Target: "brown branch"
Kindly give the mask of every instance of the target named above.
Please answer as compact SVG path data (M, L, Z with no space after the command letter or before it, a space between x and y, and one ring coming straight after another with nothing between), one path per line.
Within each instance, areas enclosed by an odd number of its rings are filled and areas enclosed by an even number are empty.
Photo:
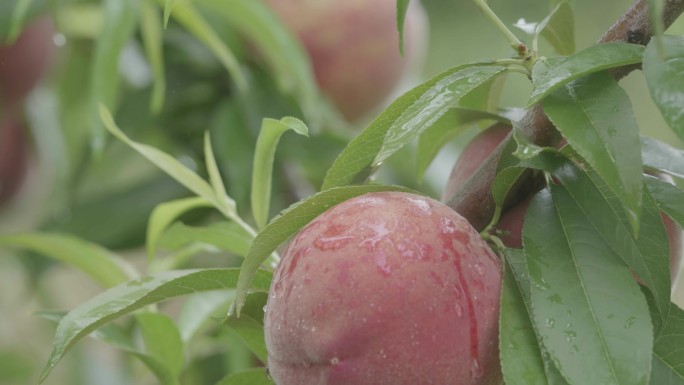
M462 215L480 232L491 220L495 209L495 205L491 193L492 183L496 174L496 169L505 144L513 137L509 135L485 161L463 186L447 203L451 207ZM628 42L646 45L650 39L652 33L647 0L637 0L625 13L599 40L598 44L613 42ZM521 120L519 124L531 141L540 146L552 146L560 142L560 135L538 104L531 108ZM514 204L535 193L538 189L539 183L534 178L532 173L526 173L522 178L516 189L511 192L507 206ZM684 11L684 0L667 0L664 5L663 14L663 20L665 28L669 27ZM639 66L629 66L616 69L612 73L617 79L621 79Z

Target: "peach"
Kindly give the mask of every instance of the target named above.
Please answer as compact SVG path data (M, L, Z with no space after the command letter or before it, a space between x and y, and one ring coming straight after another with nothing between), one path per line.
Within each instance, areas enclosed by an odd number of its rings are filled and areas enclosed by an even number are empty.
M50 18L45 17L26 27L17 40L11 45L0 46L0 105L6 104L11 105L20 104L26 96L36 85L50 64L55 48L52 39L54 28Z
M401 192L381 192L368 194L348 200L328 210L300 231L292 241L275 272L265 315L265 331L269 371L277 385L405 385L428 384L451 385L492 385L502 383L498 355L498 319L502 272L501 262L465 219L445 205L425 197Z
M406 16L405 33L405 57L401 57L399 50L395 0L265 0L291 31L298 37L310 56L314 73L320 88L337 106L346 119L352 121L367 115L387 99L406 73L422 61L427 41L427 17L419 1L412 1Z
M480 166L489 155L506 137L511 130L511 126L503 123L496 123L480 133L464 148L453 167L442 196L442 200L446 201L460 189ZM496 228L500 231L500 238L507 247L522 248L522 226L524 217L531 198L512 207L503 213Z
M502 123L496 123L476 136L464 149L453 167L442 197L443 202L447 200L461 188L487 157L507 135L511 127ZM507 209L502 214L496 228L502 241L507 247L522 248L522 228L526 212L532 198L529 197ZM664 214L660 213L669 239L671 279L674 283L681 270L684 257L682 231L677 224ZM673 184L672 178L659 172L656 176ZM565 139L559 145L559 147L565 144Z
M27 154L26 141L22 127L14 116L10 114L6 114L0 118L0 205L4 204L12 198L18 191L24 179L27 169Z
M472 139L464 148L453 167L442 195L442 201L446 201L457 192L467 181L470 177L480 166L484 161L505 138L511 130L511 126L503 123L497 123L484 130Z

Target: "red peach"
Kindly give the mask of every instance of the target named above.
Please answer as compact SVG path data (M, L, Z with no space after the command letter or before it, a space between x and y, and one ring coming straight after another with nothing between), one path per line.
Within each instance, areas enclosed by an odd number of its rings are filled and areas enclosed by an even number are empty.
M7 202L16 194L24 179L27 169L27 149L23 129L14 116L7 114L0 118L0 206Z
M501 123L497 123L476 136L465 148L459 157L453 168L441 199L447 200L461 188L487 157L507 135L510 130L510 126ZM522 228L526 212L532 198L530 197L504 211L496 227L500 232L499 236L507 247L522 248ZM669 239L671 279L674 283L681 270L684 253L682 245L682 231L677 224L665 215L661 215ZM672 179L665 174L660 173L655 176L672 183ZM564 139L559 145L559 147L567 143Z
M503 123L496 123L483 131L473 138L465 147L454 165L442 195L442 201L446 201L454 195L467 181L470 177L480 166L484 161L505 138L511 130L511 126Z
M405 385L428 384L451 385L493 385L502 383L498 354L498 318L502 273L501 262L465 219L443 204L431 199L407 193L381 192L368 194L348 200L328 210L300 231L292 241L275 272L265 315L265 337L269 355L268 368L277 385Z
M364 116L379 106L391 93L408 70L423 59L427 39L427 17L419 2L413 0L406 14L405 35L405 58L400 56L396 20L396 0L349 0L345 1L329 0L265 0L292 32L297 35L310 56L314 73L320 88L337 106L346 119L352 121Z
M0 104L7 104L12 105L19 104L35 86L43 75L50 64L55 48L52 39L54 28L50 18L42 18L27 27L12 45L0 46Z

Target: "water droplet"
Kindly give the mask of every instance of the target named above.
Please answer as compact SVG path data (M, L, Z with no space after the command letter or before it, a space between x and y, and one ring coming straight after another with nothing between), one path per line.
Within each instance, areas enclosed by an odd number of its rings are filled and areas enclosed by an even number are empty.
M266 312L267 312L267 310L268 306L266 305L263 306L263 311Z
M331 364L334 365L334 366L339 364L340 362L339 358L337 357L333 357L330 361Z
M625 328L628 329L632 327L636 320L636 317L632 316L633 317L629 317L625 322Z
M454 286L454 294L455 298L460 299L461 297L461 291L456 283Z
M551 328L553 328L555 324L555 319L551 318L547 318L546 321L546 325Z
M350 235L339 235L337 236L323 237L317 238L314 242L314 246L321 250L336 250L345 246L352 240L355 238Z
M553 295L548 297L547 299L551 302L555 304L559 304L562 303L562 298L559 294L555 294Z
M316 327L314 326L311 327L311 332L315 332L316 331Z
M441 221L441 231L446 234L451 234L455 232L456 228L454 223L451 219L447 218L442 218Z
M573 331L566 331L564 333L566 337L566 341L568 342L572 342L576 337L576 333Z
M375 254L374 256L375 258L375 262L376 266L380 269L380 271L387 275L387 274L391 273L391 268L389 264L387 259L387 255L382 250L378 250Z
M455 305L455 310L456 314L458 317L462 317L463 313L463 309L457 302Z
M484 270L484 266L479 262L476 262L474 265L475 270L478 275L483 276L485 272Z
M480 366L478 361L474 358L471 364L471 374L472 378L478 378L483 375L483 370Z
M413 206L417 208L422 212L426 214L432 213L431 212L429 203L425 200L421 198L416 199L412 198L408 198L408 199L412 204Z

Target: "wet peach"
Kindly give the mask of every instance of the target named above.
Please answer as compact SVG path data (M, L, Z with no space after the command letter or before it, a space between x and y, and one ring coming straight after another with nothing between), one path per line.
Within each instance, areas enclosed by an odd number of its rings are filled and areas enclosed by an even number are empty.
M501 377L498 356L498 315L502 274L500 261L465 219L446 206L434 200L417 195L395 192L369 193L349 200L325 212L307 226L293 239L275 273L269 296L265 319L265 336L269 354L268 367L277 385L406 385L427 384L450 385L499 384Z

